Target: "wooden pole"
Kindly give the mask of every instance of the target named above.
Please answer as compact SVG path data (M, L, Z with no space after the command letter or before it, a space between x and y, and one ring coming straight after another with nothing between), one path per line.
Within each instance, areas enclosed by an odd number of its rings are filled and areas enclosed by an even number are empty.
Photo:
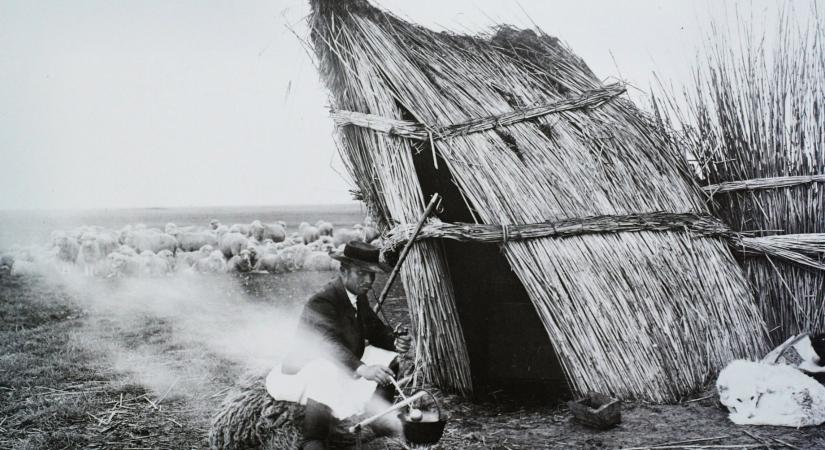
M424 223L435 207L440 199L439 193L435 193L432 197L428 205L422 215L412 235L407 242L404 247L395 266L389 276L381 292L376 306L374 310L377 314L381 309L383 304L393 283L399 272L401 267L409 252L417 236L423 227Z

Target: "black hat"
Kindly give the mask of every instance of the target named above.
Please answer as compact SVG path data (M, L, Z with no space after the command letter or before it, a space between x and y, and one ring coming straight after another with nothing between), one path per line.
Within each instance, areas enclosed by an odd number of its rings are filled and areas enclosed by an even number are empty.
M367 243L356 240L353 240L345 244L343 251L332 254L331 257L343 263L347 263L356 267L374 272L388 272L391 268L379 261L379 256L380 252L379 248Z

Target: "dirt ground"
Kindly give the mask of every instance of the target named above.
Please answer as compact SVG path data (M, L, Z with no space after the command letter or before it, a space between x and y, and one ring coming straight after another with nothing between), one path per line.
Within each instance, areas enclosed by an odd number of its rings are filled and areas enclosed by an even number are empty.
M206 449L210 419L226 393L247 368L200 342L174 338L177 324L167 317L144 314L135 320L121 321L93 309L61 287L36 275L0 277L0 449ZM622 423L610 431L595 431L574 422L565 405L531 405L501 397L496 401L470 402L449 396L440 398L449 418L443 439L434 449L659 448L825 448L825 430L821 427L795 430L777 427L741 427L729 423L711 388L701 394L678 405L622 404ZM330 275L314 273L288 277L264 276L237 278L237 287L246 301L252 299L265 309L270 302L288 300L298 306L307 293L319 288ZM406 322L406 309L401 289L394 289L388 309L389 322ZM403 448L402 443L387 442L386 448ZM129 357L112 359L113 352ZM145 376L151 366L154 378Z

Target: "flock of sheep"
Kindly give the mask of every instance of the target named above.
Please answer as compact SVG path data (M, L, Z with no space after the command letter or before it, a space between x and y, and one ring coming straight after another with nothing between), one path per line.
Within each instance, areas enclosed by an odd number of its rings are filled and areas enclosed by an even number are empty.
M296 231L289 233L284 222L266 223L256 220L249 224L224 225L213 219L208 226L177 226L170 222L163 230L142 225L128 225L118 231L88 225L74 230L53 232L48 257L58 263L73 265L88 275L104 277L120 277L124 276L155 277L181 272L217 273L228 272L240 273L253 271L279 273L301 270L325 271L338 269L338 262L330 257L331 253L341 249L346 242L357 240L379 244L379 234L368 220L351 228L336 228L329 222L319 221L314 225L301 222Z

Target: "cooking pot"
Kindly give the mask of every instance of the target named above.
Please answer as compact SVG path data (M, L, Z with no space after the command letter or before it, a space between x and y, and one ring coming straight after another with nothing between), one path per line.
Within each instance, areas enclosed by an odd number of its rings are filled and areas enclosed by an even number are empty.
M446 419L443 415L437 400L429 391L421 390L432 398L436 410L423 412L423 415L420 420L411 420L409 410L399 413L398 416L402 424L403 433L406 440L410 443L416 445L428 445L437 443L442 436L446 423Z

